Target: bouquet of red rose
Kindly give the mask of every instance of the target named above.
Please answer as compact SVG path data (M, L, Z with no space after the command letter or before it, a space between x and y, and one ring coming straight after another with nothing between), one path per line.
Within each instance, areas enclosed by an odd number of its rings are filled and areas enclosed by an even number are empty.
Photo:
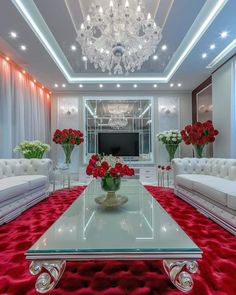
M78 145L84 142L83 135L83 134L80 130L76 130L69 128L71 129L63 129L62 131L58 129L56 129L56 130L53 137L53 142L57 144L67 144Z
M111 156L103 156L97 154L93 155L92 155L86 170L87 175L91 175L96 178L99 177L117 177L130 176L134 175L134 169L130 168L129 167L129 166L120 162L120 158L115 157Z
M184 140L185 144L189 145L192 144L195 148L198 157L201 157L204 146L207 144L215 141L215 137L219 134L219 131L215 129L212 123L213 122L209 120L203 123L199 122L197 122L191 125L187 125L181 132L182 139Z
M57 144L61 144L65 154L65 164L67 165L71 163L71 154L74 148L74 145L79 145L84 142L83 134L80 130L76 130L69 128L71 129L63 129L62 131L58 129L55 132L53 136L53 142Z

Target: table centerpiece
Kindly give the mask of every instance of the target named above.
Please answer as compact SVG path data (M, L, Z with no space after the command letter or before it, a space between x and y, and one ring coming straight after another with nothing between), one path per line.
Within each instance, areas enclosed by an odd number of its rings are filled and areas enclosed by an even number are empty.
M101 178L101 187L107 194L98 198L96 198L96 202L109 207L113 207L121 204L127 202L128 199L125 197L117 196L115 192L119 190L121 183L121 178L125 176L134 176L134 169L123 163L121 158L110 155L108 156L105 155L93 154L90 159L86 171L87 175L91 175L95 178Z

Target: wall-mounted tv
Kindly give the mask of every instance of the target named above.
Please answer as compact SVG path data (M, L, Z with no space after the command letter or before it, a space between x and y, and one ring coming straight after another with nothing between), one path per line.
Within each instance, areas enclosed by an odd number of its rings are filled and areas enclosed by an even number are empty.
M130 133L105 133L101 132L103 133L98 133L98 152L99 154L103 154L103 153L107 155L111 154L114 156L139 156L139 133L134 132Z

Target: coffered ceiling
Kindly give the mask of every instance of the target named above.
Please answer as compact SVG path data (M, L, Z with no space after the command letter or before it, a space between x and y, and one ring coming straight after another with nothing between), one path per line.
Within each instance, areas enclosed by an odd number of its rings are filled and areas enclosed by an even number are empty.
M0 0L0 51L9 56L27 70L37 79L50 89L63 91L67 90L92 91L118 91L127 90L131 91L162 90L192 90L206 78L230 56L236 52L236 22L235 18L236 0L144 0L145 5L155 19L156 23L162 28L162 39L158 46L154 55L144 63L140 71L127 75L110 75L94 68L93 64L87 63L83 60L80 45L76 41L77 31L88 12L92 0ZM100 0L101 4L107 5L108 0ZM137 0L130 0L130 5L134 5ZM225 38L220 35L223 31L227 33ZM13 38L10 32L15 32L17 37ZM21 49L23 44L26 49ZM165 51L162 46L166 45Z

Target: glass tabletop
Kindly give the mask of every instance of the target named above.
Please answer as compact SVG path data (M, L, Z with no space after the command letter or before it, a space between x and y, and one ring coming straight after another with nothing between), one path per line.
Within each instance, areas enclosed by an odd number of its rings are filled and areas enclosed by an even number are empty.
M187 235L165 210L160 205L142 185L138 180L130 180L129 179L121 181L121 187L117 194L128 197L128 202L117 208L105 208L95 202L95 197L104 195L99 181L93 180L86 189L74 202L36 242L27 252L26 255L47 253L51 254L62 253L96 253L100 252L107 253L111 252L118 253L158 252L171 253L176 252L195 253L200 257L201 250Z

